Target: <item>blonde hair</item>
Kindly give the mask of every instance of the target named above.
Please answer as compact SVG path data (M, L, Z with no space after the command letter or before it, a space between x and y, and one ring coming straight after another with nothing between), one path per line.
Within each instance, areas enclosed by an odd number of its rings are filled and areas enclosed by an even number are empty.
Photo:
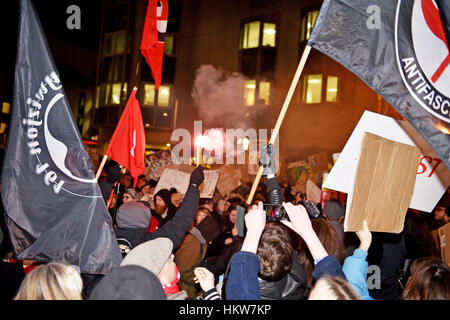
M310 294L308 300L360 300L358 296L355 292L350 286L349 283L337 277L333 277L325 275L323 276L317 281Z
M50 263L39 266L28 274L23 281L14 300L82 300L82 291L83 283L79 273L75 267L61 263Z

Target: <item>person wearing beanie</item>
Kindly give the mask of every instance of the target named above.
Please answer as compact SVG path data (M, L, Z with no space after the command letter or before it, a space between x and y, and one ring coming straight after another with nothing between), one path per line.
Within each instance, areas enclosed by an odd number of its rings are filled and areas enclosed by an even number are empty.
M166 298L161 283L155 275L144 267L136 265L125 265L114 269L104 276L95 287L89 296L87 300L166 300Z
M194 270L201 265L206 253L207 247L220 233L220 229L214 218L210 214L208 210L204 208L200 208L197 212L197 214L194 225L185 237L175 253L175 261L180 271L181 277L179 285L180 289L185 290L189 298L197 298L199 292L198 291L194 281L195 275Z
M117 226L120 228L146 228L151 223L151 219L156 219L152 217L150 209L146 205L139 201L138 194L134 189L128 188L123 197L123 204L118 208L115 221Z
M121 267L132 265L136 265L144 268L156 275L163 289L164 293L168 300L184 300L187 296L186 291L180 291L178 284L180 277L180 273L174 261L174 255L172 254L173 244L171 240L167 238L162 237L145 242L134 248L126 255L121 264Z
M341 205L339 201L335 200L330 200L325 203L323 209L323 214L327 219L336 231L338 236L341 241L344 241L344 234L343 223L345 216L345 208Z
M191 174L189 185L184 198L174 218L161 227L160 227L155 231L150 233L146 232L148 228L116 228L115 233L117 238L123 238L130 242L133 248L144 242L158 238L163 237L169 238L172 241L174 249L178 247L182 241L185 235L189 230L196 216L200 195L199 187L204 179L203 166L198 166Z
M152 215L157 219L158 223L158 227L161 227L174 217L177 209L172 203L171 198L171 192L167 189L161 189L155 194L154 199L154 203L155 207L152 211Z

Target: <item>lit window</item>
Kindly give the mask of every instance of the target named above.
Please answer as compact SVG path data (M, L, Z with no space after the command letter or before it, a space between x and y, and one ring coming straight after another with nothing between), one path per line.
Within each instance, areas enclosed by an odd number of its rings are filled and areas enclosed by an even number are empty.
M276 24L272 23L264 23L263 25L263 29L262 46L266 46L275 47L276 33Z
M319 103L321 102L322 92L322 76L321 74L317 74L315 75L309 75L305 76L304 87L304 101L308 104Z
M169 106L170 96L170 87L168 86L160 86L160 88L158 90L158 105L161 106Z
M126 42L126 32L124 31L121 31L117 32L105 35L104 42L104 51L103 51L105 56L112 55L116 55L121 54L125 52Z
M145 84L144 87L144 105L154 105L155 99L155 86L152 84Z
M3 102L2 107L2 113L8 114L10 113L11 105L11 104L7 102Z
M303 41L308 40L310 36L313 27L319 12L318 10L313 10L315 11L310 11L302 18L301 29L301 34L300 32L301 39L299 40Z
M241 30L240 49L243 49L256 48L259 46L260 30L260 24L259 20L254 22L246 23Z
M253 106L255 103L255 97L256 85L256 81L254 80L248 80L250 81L246 81L244 85L244 106Z
M327 84L326 101L329 102L337 102L338 86L338 77L334 76L328 76L327 79Z
M101 90L101 94L100 101L101 105L105 105L109 104L109 97L111 89L111 85L109 84L103 84Z
M112 96L111 103L114 104L120 104L121 88L121 83L114 83L112 86Z
M175 38L173 35L166 35L164 39L164 54L168 55L172 55L174 54L174 50Z
M270 87L270 82L261 81L259 85L259 98L262 100L264 100L265 105L269 105Z

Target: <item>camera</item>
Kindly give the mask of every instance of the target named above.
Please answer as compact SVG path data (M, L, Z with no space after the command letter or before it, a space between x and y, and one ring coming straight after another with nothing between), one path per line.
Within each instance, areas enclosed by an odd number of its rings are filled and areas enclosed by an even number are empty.
M266 213L266 221L271 222L283 220L288 220L289 222L289 218L285 209L282 205L274 204L263 204L263 208Z

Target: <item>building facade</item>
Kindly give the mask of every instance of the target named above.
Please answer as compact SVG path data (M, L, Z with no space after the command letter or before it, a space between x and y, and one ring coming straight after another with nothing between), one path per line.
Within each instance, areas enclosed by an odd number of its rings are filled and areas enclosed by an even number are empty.
M297 1L291 0L243 0L169 0L169 14L162 74L162 86L156 91L150 70L139 49L147 4L147 0L105 0L103 4L102 28L97 70L97 91L95 105L94 128L98 134L98 142L104 149L112 134L132 88L136 85L146 131L147 149L166 149L178 142L170 139L175 128L185 128L193 132L194 120L203 120L203 128L243 128L268 129L273 128L290 86L322 1L310 0ZM280 156L287 159L305 159L310 155L325 151L331 159L331 154L341 151L362 114L366 110L400 118L395 110L351 72L323 54L312 49L281 128L279 140Z

